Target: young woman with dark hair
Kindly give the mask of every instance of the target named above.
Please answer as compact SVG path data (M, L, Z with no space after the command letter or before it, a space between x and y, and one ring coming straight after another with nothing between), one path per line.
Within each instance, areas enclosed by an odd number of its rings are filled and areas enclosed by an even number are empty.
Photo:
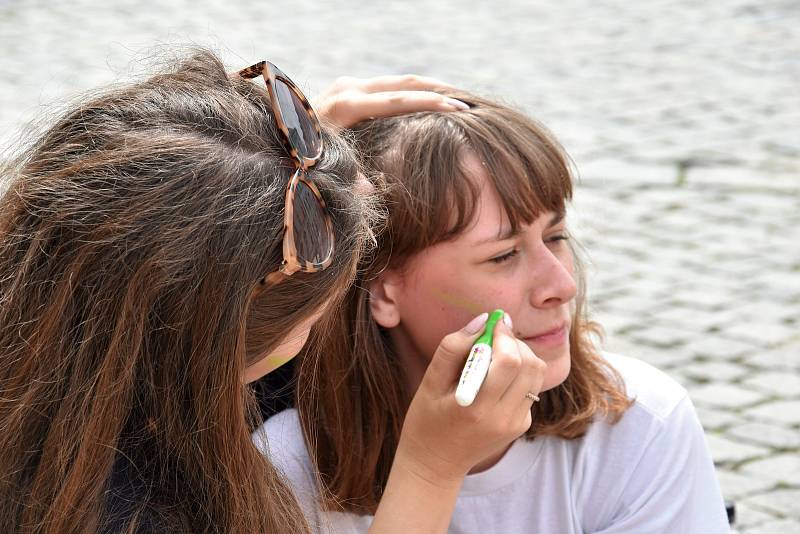
M73 107L17 157L3 164L0 214L0 533L154 532L299 533L308 529L291 491L251 442L251 430L260 423L249 383L297 353L321 312L337 307L353 278L362 249L371 243L376 204L349 147L333 131L321 128L310 105L286 76L266 61L231 74L211 52L201 50L164 72L135 84L103 92ZM324 118L341 127L363 118L423 109L453 110L465 105L429 91L436 83L419 77L386 77L367 80L342 79L318 102ZM404 481L407 493L414 493L414 481Z

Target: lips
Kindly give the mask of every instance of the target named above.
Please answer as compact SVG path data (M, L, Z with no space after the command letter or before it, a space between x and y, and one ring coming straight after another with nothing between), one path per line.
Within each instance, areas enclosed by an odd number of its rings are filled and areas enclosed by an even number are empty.
M568 329L568 322L566 321L531 336L528 336L521 338L525 341L537 345L557 345L562 343L566 340L566 336Z

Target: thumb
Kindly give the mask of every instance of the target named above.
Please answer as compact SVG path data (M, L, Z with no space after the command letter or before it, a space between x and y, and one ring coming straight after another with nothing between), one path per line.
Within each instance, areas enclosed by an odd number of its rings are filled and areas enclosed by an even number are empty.
M483 313L476 317L460 330L446 336L439 345L434 354L423 379L423 384L427 387L431 388L434 392L443 394L453 388L461 373L470 349L472 345L482 330L488 318L488 313Z

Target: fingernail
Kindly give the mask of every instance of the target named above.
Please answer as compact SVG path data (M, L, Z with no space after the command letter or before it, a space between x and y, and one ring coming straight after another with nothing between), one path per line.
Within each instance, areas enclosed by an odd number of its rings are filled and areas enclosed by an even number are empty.
M513 323L511 318L509 314L504 312L503 321L505 324L510 330L513 329Z
M470 335L477 333L482 329L488 318L488 313L484 312L469 322L463 329L464 332Z
M450 97L446 97L445 102L451 106L456 108L459 110L466 110L470 109L470 106L464 102Z

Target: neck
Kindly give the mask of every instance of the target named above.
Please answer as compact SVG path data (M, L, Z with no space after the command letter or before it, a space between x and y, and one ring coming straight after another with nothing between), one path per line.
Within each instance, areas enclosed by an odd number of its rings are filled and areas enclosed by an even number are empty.
M402 368L408 395L409 403L418 389L431 358L427 357L418 349L404 330L402 326L398 326L390 331L390 335L393 348Z

